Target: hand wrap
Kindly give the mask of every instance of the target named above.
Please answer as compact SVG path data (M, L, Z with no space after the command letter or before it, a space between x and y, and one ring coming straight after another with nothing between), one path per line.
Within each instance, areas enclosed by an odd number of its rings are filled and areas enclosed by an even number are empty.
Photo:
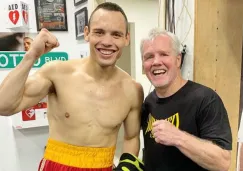
M144 171L144 165L142 161L135 156L131 154L127 153L123 153L120 158L120 161L118 165L115 169L112 170L114 171Z

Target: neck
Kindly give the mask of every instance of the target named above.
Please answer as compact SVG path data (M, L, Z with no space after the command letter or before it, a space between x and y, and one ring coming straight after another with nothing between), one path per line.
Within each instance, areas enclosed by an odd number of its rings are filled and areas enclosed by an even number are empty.
M171 82L168 86L164 87L161 87L155 88L157 96L160 98L165 98L170 96L174 94L180 89L187 83L187 80L184 80L181 75L180 73L179 73L172 83Z
M101 66L95 61L90 57L88 57L86 65L86 72L96 80L105 81L112 79L115 74L117 70L117 67L116 69L115 65L103 67Z

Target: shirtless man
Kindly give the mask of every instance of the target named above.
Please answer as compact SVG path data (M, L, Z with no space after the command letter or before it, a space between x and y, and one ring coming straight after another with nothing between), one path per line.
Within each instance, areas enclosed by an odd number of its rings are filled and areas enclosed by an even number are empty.
M59 46L57 38L45 29L42 29L33 42L29 51L27 51L21 63L14 69L9 74L0 86L0 96L3 97L0 106L0 115L9 116L36 104L48 94L48 105L49 137L43 159L39 167L39 171L81 171L85 170L94 171L111 171L112 167L118 133L120 126L124 123L124 142L122 159L117 170L122 170L126 167L130 169L138 170L139 164L137 157L139 150L140 143L139 139L140 125L140 111L143 99L143 91L141 85L137 83L126 73L114 65L122 53L122 49L129 44L128 22L126 16L123 11L118 5L111 3L105 3L98 6L92 14L89 23L89 27L85 27L85 40L89 42L90 46L90 56L86 58L66 61L56 61L47 63L33 75L29 77L27 77L34 63L41 55L50 51L54 48Z

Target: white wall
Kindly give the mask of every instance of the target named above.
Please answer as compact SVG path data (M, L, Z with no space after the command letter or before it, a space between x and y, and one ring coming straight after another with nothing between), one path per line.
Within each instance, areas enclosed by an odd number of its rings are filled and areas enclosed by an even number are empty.
M11 122L8 118L0 117L0 140L1 138L0 154L5 154L0 156L0 171L32 171L37 170L38 164L42 156L44 147L48 136L48 127L38 128L34 128L23 130L13 130L11 126ZM119 4L124 10L128 17L129 22L134 23L135 29L135 41L134 56L132 56L132 60L135 65L135 79L142 84L145 91L145 95L148 95L150 84L145 75L142 74L142 67L140 51L140 39L153 27L158 26L158 1L146 0L110 0ZM79 58L79 54L80 50L87 49L88 45L75 40L74 15L74 11L77 10L73 5L73 0L67 0L68 24L69 32L53 32L59 40L61 45L56 51L64 51L68 53L70 58ZM192 79L193 71L193 39L194 23L192 23L191 29L189 35L185 41L189 49L189 57L186 57L185 65L187 66L183 70L183 76L186 78ZM180 39L184 38L183 34L187 31L190 19L185 15L185 9L181 18L177 30ZM33 0L25 0L25 2L29 3L31 8L30 13L31 28L30 32L36 32L35 14ZM194 1L190 1L188 8L193 20L194 8ZM4 11L0 10L0 21L5 21ZM0 71L0 82L7 73L3 71ZM11 31L2 25L0 32L4 32ZM177 0L179 11L182 7L182 0ZM4 9L4 2L0 0L0 9ZM118 137L121 141L121 136Z
M193 69L194 63L193 65L194 59L194 17L194 8L195 2L190 0L185 0L185 7L184 5L183 7L183 2L184 0L177 0L175 3L175 17L177 26L176 27L176 34L181 42L182 44L187 46L187 53L185 57L184 62L182 69L182 73L184 78L189 80L193 80Z

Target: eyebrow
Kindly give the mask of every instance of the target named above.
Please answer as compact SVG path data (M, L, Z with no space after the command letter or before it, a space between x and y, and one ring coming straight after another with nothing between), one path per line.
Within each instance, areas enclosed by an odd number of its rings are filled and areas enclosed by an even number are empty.
M160 50L155 52L158 53L162 53L169 54L169 52L168 51ZM147 52L143 54L145 55L143 56L147 56L152 55L155 53Z
M103 29L95 28L97 29L92 29L92 31L105 31Z
M111 31L112 34L118 34L122 36L125 34L121 31ZM105 30L100 28L97 28L93 29L93 31L105 31Z
M118 34L122 36L124 35L124 33L120 31L112 31L113 34Z
M146 54L145 52L143 56L145 57L146 55L146 57L154 54L150 52L146 52Z

